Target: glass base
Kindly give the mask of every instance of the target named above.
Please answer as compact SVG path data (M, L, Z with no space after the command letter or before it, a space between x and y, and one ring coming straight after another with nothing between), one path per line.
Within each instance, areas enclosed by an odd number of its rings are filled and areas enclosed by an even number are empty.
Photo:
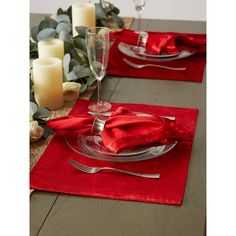
M89 104L88 108L90 111L97 112L105 112L110 110L112 106L109 102L103 101L101 101L99 105L97 102L91 102L91 104Z

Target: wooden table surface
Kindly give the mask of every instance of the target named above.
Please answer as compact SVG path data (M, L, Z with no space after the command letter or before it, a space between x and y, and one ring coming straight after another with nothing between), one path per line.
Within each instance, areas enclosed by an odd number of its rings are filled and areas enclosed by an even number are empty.
M30 235L49 236L164 236L201 236L205 235L206 208L206 78L204 72L204 78L202 83L160 80L127 78L114 78L110 76L102 82L102 98L111 102L140 103L158 105L182 107L194 107L199 109L199 113L197 125L191 157L187 182L182 206L165 205L157 204L86 197L68 195L48 192L38 191L33 192L30 199ZM142 24L143 30L150 31L171 31L193 33L206 33L206 22L159 20L152 20L144 19ZM30 14L31 27L38 24L44 15L40 14ZM136 29L137 21L132 24L132 29ZM92 98L96 100L96 93Z

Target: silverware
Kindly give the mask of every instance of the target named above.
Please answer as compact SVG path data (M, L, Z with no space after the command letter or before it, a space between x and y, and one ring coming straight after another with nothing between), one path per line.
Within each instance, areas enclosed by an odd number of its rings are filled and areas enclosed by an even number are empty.
M112 112L102 112L104 113L99 113L99 116L102 116L107 117L111 116ZM165 118L173 121L176 120L176 117L168 116L157 116L160 117ZM138 116L151 116L151 115L143 113L135 112ZM97 112L89 111L88 110L88 114L93 115L98 115L98 114Z
M72 159L67 162L72 166L76 168L77 169L81 170L83 172L91 174L96 173L102 170L112 170L123 173L140 177L149 178L160 178L160 174L145 174L141 173L133 172L128 171L115 168L109 167L93 167L87 166L76 161Z
M181 68L171 67L165 66L153 64L136 64L132 62L125 58L123 58L123 61L132 67L136 68L140 69L138 68L149 67L156 67L165 69L174 70L181 71L186 70L186 67L181 67L183 68L179 67Z

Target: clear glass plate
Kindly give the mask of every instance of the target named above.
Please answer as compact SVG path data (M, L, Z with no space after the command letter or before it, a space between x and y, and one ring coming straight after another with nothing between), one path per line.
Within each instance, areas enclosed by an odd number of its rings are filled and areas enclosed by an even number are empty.
M104 161L119 162L128 162L148 160L149 159L160 156L168 152L176 146L177 142L167 145L148 147L139 148L134 150L125 150L118 154L112 153L108 150L102 145L101 140L93 136L80 136L76 138L74 137L65 137L65 141L69 148L80 155L85 156L90 158Z
M138 59L146 61L157 62L164 62L176 60L188 57L193 55L196 52L192 52L185 50L181 51L178 55L175 56L163 57L156 58L148 56L138 54L134 52L133 48L134 46L129 44L123 43L125 42L120 42L118 46L118 48L120 51L122 53L127 56Z
M88 152L93 153L97 153L102 154L119 157L124 156L129 156L138 155L146 152L149 151L150 147L141 147L137 149L131 150L125 150L117 154L112 152L106 148L105 148L103 144L102 139L100 136L80 136L77 141L78 146L79 145L81 145L82 148Z
M178 56L181 52L173 54L160 54L160 55L152 53L148 53L144 47L139 47L131 45L129 45L129 47L127 43L127 48L128 46L130 49L131 50L136 54L147 57L158 58L167 58L174 57Z

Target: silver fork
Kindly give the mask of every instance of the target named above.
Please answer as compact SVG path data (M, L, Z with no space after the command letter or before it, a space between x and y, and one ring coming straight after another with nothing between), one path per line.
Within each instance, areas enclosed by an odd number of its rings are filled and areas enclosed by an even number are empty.
M109 167L93 167L87 166L76 161L72 159L67 162L72 166L76 168L77 169L81 170L82 172L89 173L91 174L96 173L102 170L112 170L117 171L119 172L128 174L140 177L151 178L160 178L160 174L145 174L141 173L133 172L128 171L115 168Z
M165 66L153 64L137 64L132 62L125 58L123 58L123 61L129 65L135 68L141 68L149 66L154 67L162 68L165 69L174 70L181 71L186 70L186 67L177 67L179 68L173 67Z

